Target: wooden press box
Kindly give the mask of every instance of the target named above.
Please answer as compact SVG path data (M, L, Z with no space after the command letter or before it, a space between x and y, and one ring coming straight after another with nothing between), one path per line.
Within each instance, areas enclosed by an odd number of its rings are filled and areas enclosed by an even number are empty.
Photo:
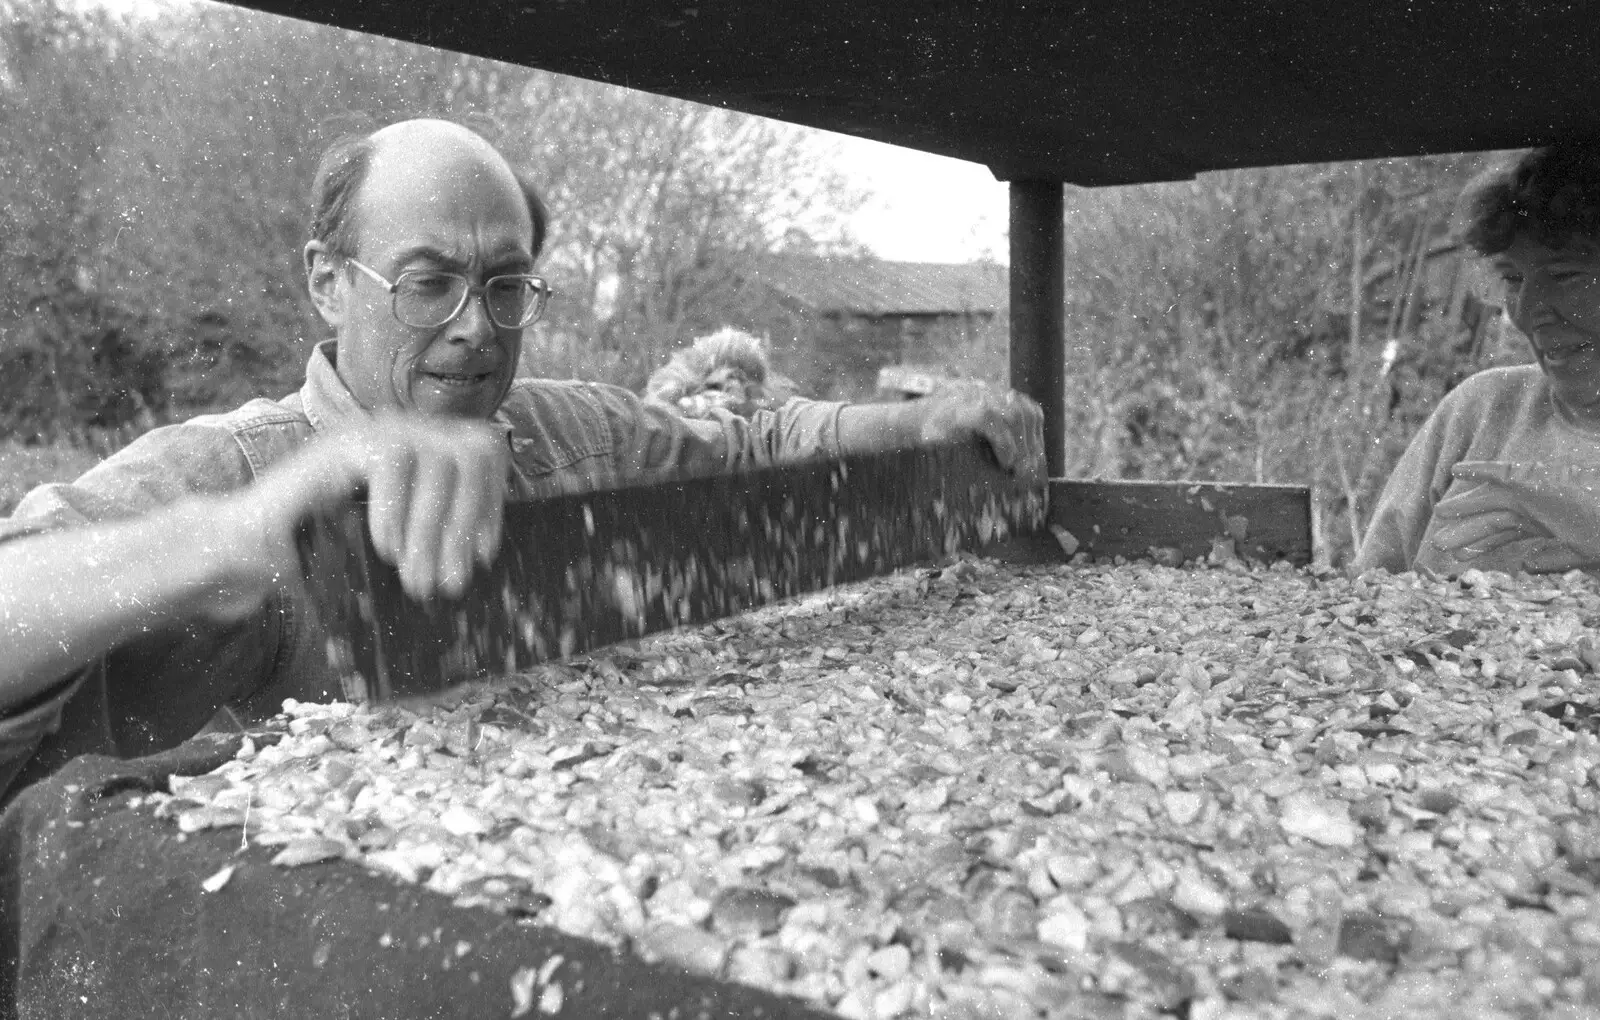
M1034 546L1033 566L964 565L815 595L650 645L596 656L587 667L553 666L541 681L466 696L454 706L405 711L303 706L239 757L240 739L199 739L169 756L135 763L84 760L23 796L11 838L37 840L12 910L27 918L23 943L18 997L36 1011L72 1007L78 1016L125 1016L130 995L180 1016L248 1015L453 1016L813 1016L826 1007L847 1016L909 1016L969 997L956 1015L992 1015L1002 1001L986 981L1033 982L1003 1002L1109 1004L1120 994L1075 985L1093 948L1057 909L1075 870L1108 868L1126 847L1071 856L1069 839L1053 859L1009 843L996 813L962 794L962 770L989 768L1041 833L1062 792L1038 790L1040 760L1071 768L1065 755L1123 717L1061 698L1083 685L1071 658L1028 651L1044 638L1076 650L1131 605L1114 592L1084 589L1041 617L1067 555L1055 535ZM927 875L928 888L971 899L985 932L1002 931L1028 959L1009 970L979 953L963 966L953 942L930 963L930 943L877 928L871 915L852 921L856 948L827 974L800 974L832 950L820 944L768 953L776 915L820 910L795 893L764 893L761 862L798 815L828 800L819 832L861 829L856 848L817 850L792 881L823 890L898 842L943 842L972 867L1010 866L1040 888L972 885L970 874ZM1227 559L1310 561L1310 493L1296 487L1053 481L1052 520L1098 562L1140 558ZM679 782L682 811L711 810L729 826L714 842L687 822L682 844L717 855L637 887L638 875L563 896L562 860L591 879L629 857L629 842L605 843L618 818L601 825L573 817L640 788L626 776L609 796L584 792L611 768L646 770L638 782ZM653 909L645 931L617 944L585 909L620 895L624 915L643 896ZM1264 590L1293 572L1193 572L1199 584ZM1135 737L1115 736L1115 776L1152 769ZM557 869L531 879L483 848L509 837L517 860ZM905 722L964 715L986 721L936 737ZM669 822L655 803L617 808L648 833ZM908 930L928 931L930 902L895 904ZM1029 725L1015 706L1023 695L1062 730ZM998 673L962 648L1012 648ZM884 648L904 626L928 631L890 656ZM978 603L991 621L967 635L961 615ZM478 846L486 874L450 873ZM928 967L951 975L940 992L915 983ZM951 672L916 657L939 646L950 652ZM683 901L683 917L653 913L662 896ZM297 830L281 809L290 802L315 825ZM1205 893L1185 888L1178 898L1203 915ZM890 673L851 674L851 662L874 662ZM712 874L722 894L687 887ZM388 813L404 809L432 819L405 823ZM874 776L869 788L854 790L853 770ZM827 981L860 981L841 998ZM1129 1002L1154 994L1137 978ZM797 806L773 814L771 803L786 796ZM882 815L861 800L883 792ZM1234 926L1271 923L1242 913ZM1165 612L1167 593L1145 592Z

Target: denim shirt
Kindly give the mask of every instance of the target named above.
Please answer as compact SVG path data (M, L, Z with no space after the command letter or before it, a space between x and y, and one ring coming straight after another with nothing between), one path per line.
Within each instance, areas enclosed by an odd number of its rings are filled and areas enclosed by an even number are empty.
M234 625L194 620L141 638L85 665L50 691L0 718L0 799L78 754L90 752L129 757L171 747L195 733L222 704L251 720L274 715L285 698L322 702L350 696L330 667L298 577L284 582L257 613ZM515 500L761 466L781 460L837 455L840 403L797 400L746 420L724 412L709 420L689 420L618 387L585 382L523 379L516 382L492 422L504 431L513 456L508 498ZM338 377L332 340L312 352L303 388L281 400L254 399L236 410L154 430L70 483L42 485L26 495L9 519L0 519L0 543L53 529L132 518L190 495L226 493L249 485L265 470L319 434L330 434L367 414Z

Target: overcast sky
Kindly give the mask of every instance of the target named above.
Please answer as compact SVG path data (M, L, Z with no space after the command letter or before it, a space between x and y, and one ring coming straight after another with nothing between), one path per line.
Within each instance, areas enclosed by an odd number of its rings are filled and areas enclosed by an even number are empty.
M875 197L852 224L857 237L883 259L903 261L961 262L986 257L1003 262L1007 259L1008 186L996 180L985 166L832 133L827 137L838 140L840 155L836 165Z

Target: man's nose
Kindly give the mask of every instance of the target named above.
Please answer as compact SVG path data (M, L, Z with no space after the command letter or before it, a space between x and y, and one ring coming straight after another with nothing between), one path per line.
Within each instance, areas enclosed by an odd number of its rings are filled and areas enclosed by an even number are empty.
M489 316L486 301L486 293L482 290L469 292L467 299L461 311L449 325L451 339L480 344L485 344L493 341L495 334L495 327Z

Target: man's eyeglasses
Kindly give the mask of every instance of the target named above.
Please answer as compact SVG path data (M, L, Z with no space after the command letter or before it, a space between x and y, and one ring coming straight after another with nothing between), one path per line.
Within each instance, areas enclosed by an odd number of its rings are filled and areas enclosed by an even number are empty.
M457 273L426 269L407 270L392 282L376 271L350 256L344 256L350 263L380 284L391 294L392 313L402 324L416 328L436 328L454 320L464 309L469 299L481 292L490 319L499 329L520 329L532 324L543 313L552 290L543 278L527 274L509 274L492 277L476 288L466 276Z

